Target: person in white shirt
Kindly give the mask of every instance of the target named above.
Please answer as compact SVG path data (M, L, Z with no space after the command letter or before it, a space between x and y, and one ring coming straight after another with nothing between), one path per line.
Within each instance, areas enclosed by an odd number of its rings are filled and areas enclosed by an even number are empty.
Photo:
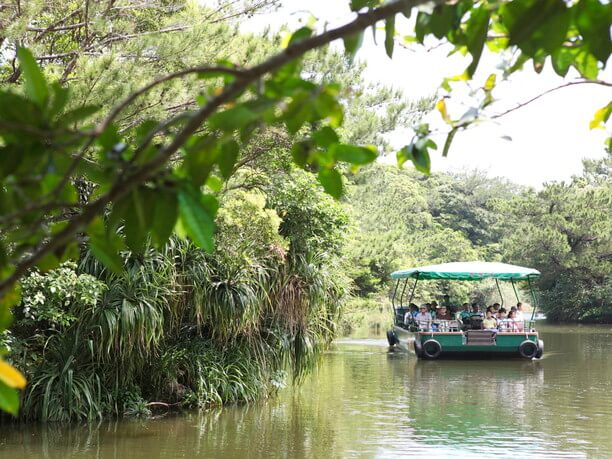
M419 313L415 317L415 321L420 329L427 329L431 328L432 317L426 305L421 305Z
M523 323L516 320L516 309L513 307L510 311L508 315L507 321L508 327L508 331L513 332L522 332L523 330Z
M520 302L518 302L516 308L517 309L516 316L516 320L522 322L525 320L524 314L522 308L522 303Z
M508 323L506 315L506 311L504 307L500 308L496 318L497 318L497 326L500 331L506 331L508 327Z

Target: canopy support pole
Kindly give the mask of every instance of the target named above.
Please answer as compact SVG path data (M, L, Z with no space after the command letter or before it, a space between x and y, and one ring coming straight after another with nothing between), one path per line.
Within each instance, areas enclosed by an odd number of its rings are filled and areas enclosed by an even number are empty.
M399 284L400 280L398 279L396 282L395 286L391 300L393 309L395 310L395 301Z
M517 303L521 301L520 300L518 292L515 285L514 278L512 278L511 281L512 286L516 297Z
M419 274L417 273L415 280L415 282L412 289L409 300L409 304L413 302L412 301L418 280Z
M533 304L531 319L533 321L534 319L538 304L537 298L532 285L531 278L527 276L528 283L529 285L532 298Z
M501 289L499 285L498 279L496 278L495 280L496 284L501 300L501 304L502 308L504 304L504 299L502 294Z
M408 280L409 279L406 279L403 285L402 293L401 293L400 297L400 301L399 306L402 307L403 307L403 299L407 284Z

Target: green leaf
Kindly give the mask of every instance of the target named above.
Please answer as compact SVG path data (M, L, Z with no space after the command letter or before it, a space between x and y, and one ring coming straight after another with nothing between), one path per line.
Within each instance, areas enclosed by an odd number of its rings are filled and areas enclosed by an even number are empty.
M217 193L220 192L223 186L223 182L218 176L214 175L210 175L207 180L206 182L206 186L212 191Z
M387 18L385 22L385 49L387 54L389 58L392 58L394 47L395 25L395 16L390 16L392 17Z
M609 4L604 4L597 0L581 0L574 5L573 9L576 9L575 22L579 31L583 38L584 42L588 47L593 56L605 65L609 57L612 50L612 42L610 39L610 25L612 22L612 9Z
M305 92L295 96L288 106L283 116L288 131L292 134L294 134L298 132L304 124L312 118L314 110L313 103L310 93Z
M68 101L69 95L69 89L63 88L59 83L55 82L51 84L51 95L52 95L50 104L48 108L48 112L49 116L53 117L59 115L63 110Z
M491 73L485 82L484 86L484 90L489 92L491 91L495 88L496 82L496 73Z
M42 272L46 272L57 267L59 264L59 259L52 253L47 253L35 264L40 270Z
M524 0L505 3L500 7L500 16L509 33L509 44L518 46L527 56L534 57L539 50L543 50L546 54L550 54L563 43L566 38L571 16L564 0Z
M443 149L442 155L443 157L447 157L451 144L457 131L457 129L456 128L451 130L447 136Z
M603 130L605 124L608 120L612 112L612 101L605 106L599 109L595 112L594 116L589 125L590 129L602 128Z
M147 235L152 224L153 219L155 202L157 198L157 193L143 187L133 190L127 198L128 204L124 214L125 224L124 231L127 245L133 251L140 254L144 248Z
M309 121L316 121L327 118L332 126L337 127L341 125L344 117L344 114L342 106L327 86L324 91L321 91L313 101L314 113L311 113Z
M178 217L178 203L175 191L162 189L157 191L155 198L155 205L151 230L153 243L159 248L163 247L172 233Z
M48 88L47 83L42 72L32 54L28 49L19 47L17 50L17 55L24 78L25 82L25 91L27 96L41 107L45 105L46 100L48 96Z
M312 35L313 31L310 27L304 26L299 29L293 33L288 43L288 46L308 38Z
M0 308L11 308L18 305L21 300L21 288L19 283L16 283L6 292L0 297ZM5 279L13 273L14 268L9 266L0 270L0 279Z
M318 130L313 133L311 137L315 144L323 148L329 148L331 145L339 142L339 138L337 134L334 129L328 126L324 126Z
M181 222L187 234L197 246L210 253L214 250L214 233L215 229L214 216L210 211L209 205L204 205L201 193L189 187L184 187L179 190L178 197Z
M343 186L342 177L340 173L335 169L320 169L318 176L319 180L323 187L326 192L332 196L337 199L341 197L343 193Z
M599 72L599 68L597 63L597 59L587 50L583 48L581 49L579 48L575 55L574 64L575 67L581 75L585 78L593 80L597 79Z
M240 129L260 118L258 114L250 110L243 105L238 105L238 106L216 113L209 118L209 126L213 129L218 129L227 132L229 132Z
M413 152L413 157L412 161L416 169L424 174L429 175L430 171L431 163L429 154L427 149L425 148L422 149L414 148L412 154Z
M430 139L422 138L416 142L406 146L397 152L397 160L400 167L407 161L412 161L416 169L429 176L431 163L428 151L428 147L432 147L435 148L435 144Z
M192 137L185 148L186 153L185 156L184 165L188 176L196 187L201 186L207 179L212 170L213 166L219 157L220 150L218 140L213 136L207 136L203 137Z
M112 203L112 207L107 221L107 231L112 232L116 232L121 223L124 219L126 214L131 206L131 199L129 195L119 200Z
M301 141L303 142L298 142L293 145L291 151L292 156L293 160L297 165L301 167L305 167L308 162L311 150L311 144L306 141Z
M552 65L555 72L559 75L564 77L567 73L570 67L573 63L575 58L575 53L573 49L562 46L553 52L551 56Z
M91 221L87 228L87 234L89 237L89 247L95 257L109 269L115 273L120 273L123 269L123 261L118 253L121 248L121 241L116 233L107 230L101 217L97 217Z
M69 260L78 260L80 255L79 250L79 246L77 241L74 241L67 244L59 250L56 250L56 254L58 254L60 263Z
M358 50L359 50L363 43L364 31L362 31L344 38L344 45L346 54L352 59L354 58Z
M101 133L96 140L96 143L101 146L105 150L111 150L115 145L121 141L117 126L113 124L111 124Z
M214 195L210 194L203 194L200 199L202 205L213 219L214 220L216 216L219 206L219 201Z
M472 61L466 71L469 77L472 77L478 65L487 35L490 16L489 9L484 5L471 11L470 19L468 20L465 32L466 40L466 45L468 50L472 56Z
M19 398L18 391L10 387L6 384L0 380L0 410L4 411L15 416L17 416L19 408Z
M219 155L217 159L217 163L220 171L223 178L227 179L233 174L234 167L239 155L239 147L238 143L234 140L230 140L221 144L221 150Z
M11 324L13 319L11 311L11 308L5 305L1 305L3 306L0 306L0 332L2 332L8 328Z
M123 269L123 260L119 255L116 247L112 244L110 240L105 237L95 236L91 236L89 240L89 247L94 256L109 269L113 272L119 274Z
M457 5L437 5L429 21L429 28L436 38L440 39L446 36L449 31L458 27Z
M99 111L101 107L97 105L85 105L69 111L63 114L60 119L61 123L59 124L66 126L85 120Z
M330 154L337 160L346 162L357 165L363 165L371 163L376 159L378 155L375 149L345 144L333 144L330 148Z
M365 7L372 8L376 7L380 4L380 0L351 0L350 5L351 11L358 11Z
M422 11L418 12L415 27L415 33L417 41L422 44L424 40L425 35L429 34L430 28L430 24L432 16Z

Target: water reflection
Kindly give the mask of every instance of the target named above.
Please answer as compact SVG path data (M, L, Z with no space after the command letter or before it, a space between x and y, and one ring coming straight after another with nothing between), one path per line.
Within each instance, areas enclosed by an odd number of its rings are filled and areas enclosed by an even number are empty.
M244 407L166 417L151 421L112 422L94 426L34 426L3 428L0 434L0 458L127 458L188 457L258 458L279 457L293 458L429 456L436 457L612 457L612 384L612 331L608 328L552 328L543 329L547 355L540 361L418 361L408 353L388 353L382 340L341 342L324 359L320 368L306 384L283 392L279 398Z

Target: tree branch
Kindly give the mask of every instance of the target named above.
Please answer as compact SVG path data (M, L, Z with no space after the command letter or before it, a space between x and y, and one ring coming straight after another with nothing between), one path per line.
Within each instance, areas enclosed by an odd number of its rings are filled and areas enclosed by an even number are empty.
M195 67L182 70L166 75L155 80L131 94L125 99L111 110L110 114L92 131L91 135L96 136L100 135L113 121L120 113L142 95L148 92L155 87L174 79L193 74L203 73L222 73L234 76L238 78L245 78L249 76L249 71L241 69L221 66L202 66L200 67Z
M26 28L27 31L40 32L48 33L49 32L61 31L68 30L77 29L82 27L88 24L87 22L81 22L79 23L62 26L55 27L51 26L46 28L38 27L32 27L30 26Z
M567 87L586 84L595 84L610 87L612 87L612 83L601 80L580 80L578 81L572 81L547 90L528 100L500 113L491 116L490 119L496 119L504 116L512 112L522 108L541 98L542 97L551 93Z

